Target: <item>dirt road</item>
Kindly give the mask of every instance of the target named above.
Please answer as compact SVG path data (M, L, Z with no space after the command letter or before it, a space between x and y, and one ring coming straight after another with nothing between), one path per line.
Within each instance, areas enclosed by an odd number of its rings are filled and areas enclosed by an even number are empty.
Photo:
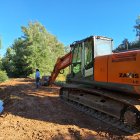
M60 100L59 95L59 87L41 87L38 89L35 88L34 81L30 79L11 79L10 81L0 84L0 99L5 99L5 108L0 118L0 140L92 140L97 139L101 140L112 139L116 140L121 139L140 139L140 134L135 134L131 136L102 122L87 115L75 109L71 106L67 104Z

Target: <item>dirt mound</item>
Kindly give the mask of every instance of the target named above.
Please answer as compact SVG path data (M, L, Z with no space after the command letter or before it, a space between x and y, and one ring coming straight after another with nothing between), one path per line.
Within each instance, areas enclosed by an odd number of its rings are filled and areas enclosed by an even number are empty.
M11 79L10 81L0 84L0 99L4 100L4 111L0 118L0 139L13 140L26 140L24 139L33 140L91 140L98 139L102 140L107 139L136 139L140 138L139 134L131 136L102 122L87 115L77 110L61 101L59 97L59 87L41 87L37 90L35 87L34 81L30 79Z

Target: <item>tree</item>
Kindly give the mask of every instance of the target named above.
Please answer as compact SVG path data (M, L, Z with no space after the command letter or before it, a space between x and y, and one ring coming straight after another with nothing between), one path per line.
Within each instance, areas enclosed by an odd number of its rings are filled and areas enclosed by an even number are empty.
M15 69L13 59L13 52L12 54L13 50L13 49L9 47L7 50L6 54L5 55L2 59L2 61L3 69L6 70L7 73L9 77L13 77L14 75L14 71Z
M64 55L64 47L62 43L60 43L54 35L52 35L46 31L45 27L38 22L30 22L27 27L23 26L21 28L24 35L21 37L15 40L13 44L10 48L8 48L5 56L3 59L3 64L9 76L20 77L22 76L23 77L29 76L34 71L38 68L42 74L50 74L53 69L55 63L58 57Z
M0 49L2 46L2 41L0 37Z
M136 49L140 49L140 16L138 16L138 18L136 20L136 25L134 27L136 31L136 37L138 37L138 40L135 41L130 43L128 40L129 39L125 39L121 42L123 43L121 44L114 50L113 51L113 52L117 52L131 50Z
M24 43L24 42L25 41L20 38L19 38L16 40L15 41L12 47L13 51L13 55L14 54L12 58L13 63L15 68L14 71L14 76L17 77L26 77L30 74L32 73L32 68L31 68L29 63L27 61L28 52Z
M131 45L129 41L127 41L129 40L125 38L119 46L114 50L113 51L113 52L117 52L129 50L131 47Z
M31 23L33 22L30 22L27 27L22 26L22 31L23 31L26 44L30 44L31 45L27 45L27 49L30 55L28 55L27 59L30 64L30 65L34 71L37 67L41 72L41 73L46 74L50 74L50 73L53 69L55 63L58 57L62 56L64 53L64 48L63 44L59 42L55 36L47 32L47 31L44 26L37 22Z
M69 53L71 49L70 46L65 46L64 50L65 48L65 53Z
M0 56L0 71L2 68L2 60ZM0 39L0 49L1 47L1 37Z
M138 18L136 20L136 25L134 27L136 31L136 36L138 37L138 41L140 41L140 16L138 16Z

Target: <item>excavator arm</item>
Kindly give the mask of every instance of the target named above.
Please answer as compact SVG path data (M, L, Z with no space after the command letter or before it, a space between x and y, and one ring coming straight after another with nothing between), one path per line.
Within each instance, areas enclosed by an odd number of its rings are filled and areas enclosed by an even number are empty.
M70 65L71 65L72 61L72 52L67 53L65 56L64 56L60 58L58 58L53 70L53 72L52 72L50 77L49 78L48 85L51 85L55 80L58 75L62 69L64 69Z

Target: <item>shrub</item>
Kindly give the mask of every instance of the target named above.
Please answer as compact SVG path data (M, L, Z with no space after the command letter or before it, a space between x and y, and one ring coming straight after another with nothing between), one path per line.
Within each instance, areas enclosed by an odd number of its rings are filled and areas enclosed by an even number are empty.
M6 72L5 71L1 71L0 69L0 82L4 82L4 81L8 80L8 77Z

